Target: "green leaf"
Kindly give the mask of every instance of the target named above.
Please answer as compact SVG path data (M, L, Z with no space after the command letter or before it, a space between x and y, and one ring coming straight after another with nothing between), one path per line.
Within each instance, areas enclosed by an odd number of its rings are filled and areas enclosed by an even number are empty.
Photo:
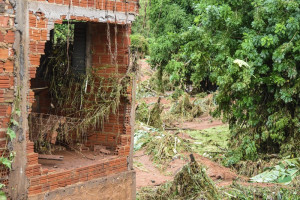
M277 181L279 183L286 183L287 184L291 182L292 180L292 178L289 174L288 176L284 176L280 177Z
M0 191L0 200L7 200L6 194L2 191Z
M7 136L8 134L11 140L12 140L16 138L16 134L15 131L10 128L8 128L7 131Z
M19 126L19 124L16 120L12 119L10 119L10 121L13 125L18 126Z
M0 163L1 163L7 167L7 168L11 169L11 162L8 158L2 157L0 159Z

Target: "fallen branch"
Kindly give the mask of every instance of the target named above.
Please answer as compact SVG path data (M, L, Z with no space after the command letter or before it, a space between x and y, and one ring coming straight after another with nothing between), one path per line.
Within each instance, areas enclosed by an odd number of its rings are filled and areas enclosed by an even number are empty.
M58 155L50 155L38 154L38 159L54 160L57 160L62 161L64 158L64 156Z

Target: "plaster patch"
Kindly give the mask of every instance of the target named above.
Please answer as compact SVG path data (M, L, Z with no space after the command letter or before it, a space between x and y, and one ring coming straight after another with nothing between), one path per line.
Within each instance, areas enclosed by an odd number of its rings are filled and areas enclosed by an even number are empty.
M132 23L135 19L135 14L133 13L118 12L103 10L99 10L90 8L86 8L74 6L63 5L51 4L47 2L29 2L28 9L34 13L40 12L44 14L47 19L52 20L57 20L61 19L61 16L66 15L68 20L70 16L85 17L86 17L90 19L96 19L100 22L115 21L115 18L118 24L122 24L123 23L127 24Z

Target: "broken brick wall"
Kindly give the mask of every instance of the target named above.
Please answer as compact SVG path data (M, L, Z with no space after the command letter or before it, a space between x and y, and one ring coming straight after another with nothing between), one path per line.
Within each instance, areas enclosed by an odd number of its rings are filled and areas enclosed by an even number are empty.
M22 117L28 116L35 101L34 92L26 88L30 88L30 80L35 77L36 71L40 64L40 58L44 54L45 44L49 37L50 30L54 28L55 23L61 24L66 19L83 21L92 23L92 45L92 66L109 65L113 67L106 67L101 73L106 76L110 73L118 73L122 75L126 73L129 63L129 54L128 50L130 29L130 25L138 11L138 0L43 0L32 1L18 0L0 0L0 150L1 154L6 145L6 133L11 115L13 102L16 98L16 92L18 88L23 88L22 95ZM22 126L22 132L26 133L27 146L23 148L22 152L27 152L27 160L26 173L28 180L29 186L27 195L32 197L40 194L44 194L66 186L89 181L110 175L128 171L128 156L130 152L130 147L132 134L132 130L130 122L130 114L132 107L132 90L131 85L127 88L128 96L125 100L123 98L117 115L111 115L103 130L95 131L88 140L87 145L101 144L107 146L113 146L116 150L117 155L113 158L100 163L75 169L58 172L50 172L42 168L38 161L38 154L34 152L34 143L29 140L29 134L26 126ZM118 67L117 72L109 54L107 44L107 22L111 24L111 40L114 41L113 27L118 23L118 31L117 35L118 47L117 61ZM23 43L18 46L24 48L20 55L25 55L22 59L16 58L15 55L16 50L13 45L16 43L15 34L16 26L23 24L19 30ZM7 183L9 177L7 170L0 166L0 172L1 176L0 183ZM22 64L22 69L20 72L19 66L14 65L17 59L26 61ZM16 73L20 74L25 79L20 82L18 77L18 85L16 84ZM19 19L26 18L23 23L15 24L15 17ZM9 2L15 2L18 8L12 7ZM19 199L26 199L26 195L22 193ZM13 171L13 173L24 173L18 169ZM20 32L26 30L27 33L23 32L23 38ZM20 150L23 146L20 146L16 149ZM23 166L18 165L19 168Z
M6 134L10 117L12 110L12 104L14 100L14 53L13 49L15 28L14 27L14 11L8 0L0 0L0 156L7 148L7 136ZM5 167L0 165L0 183L8 184L8 171Z
M37 1L46 2L51 3L65 5L77 6L79 7L95 9L100 10L105 10L123 12L128 12L137 13L138 11L139 6L138 4L139 0L34 0Z
M91 37L92 63L92 67L99 69L98 73L102 76L109 77L117 74L121 77L126 75L129 64L129 51L128 47L130 42L130 26L120 25L117 26L117 34L115 34L115 25L111 24L109 28L106 23L93 23L91 27L92 33ZM117 148L118 155L129 155L130 146L131 130L130 122L129 121L130 117L131 99L132 99L131 92L131 88L130 85L127 89L127 99L122 99L118 110L116 114L111 114L101 130L95 131L88 139L87 145L91 147L96 144ZM110 33L111 46L108 45L107 36L108 33ZM115 41L117 41L117 45L115 47ZM111 54L116 54L116 58ZM117 67L115 64L116 60Z
M103 178L94 179L90 181L83 183L78 183L58 189L52 192L46 193L47 200L59 200L63 199L82 200L82 199L89 200L102 199L109 200L107 199L116 200L131 200L135 199L135 185L136 180L135 171L128 171L117 174L110 175ZM36 200L45 199L45 194L42 194L29 197L29 200Z
M70 1L57 1L41 1L29 3L29 73L31 80L35 77L36 71L40 64L40 59L44 52L46 41L49 40L49 32L54 28L54 24L60 24L66 19L85 21L91 24L91 47L92 67L99 67L103 66L103 70L98 72L103 76L109 76L116 73L120 75L120 77L126 73L129 66L129 51L128 47L130 43L130 25L134 13L138 7L138 1L81 1L71 1L71 7L68 6ZM127 171L128 169L128 157L130 153L130 148L132 133L130 121L130 115L132 104L132 89L130 85L127 89L128 97L122 100L117 114L111 114L108 121L105 122L103 129L90 133L86 145L92 147L96 144L100 144L106 146L110 146L116 149L116 157L101 163L96 163L93 165L59 172L44 170L38 162L38 154L34 152L33 142L28 140L29 134L27 134L27 161L26 175L29 179L29 185L28 194L32 197L42 193L47 193L55 190L59 188L82 182L86 182L109 175ZM117 36L118 49L117 50L117 70L108 47L107 36L107 22L111 23L110 26L112 53L114 53L114 43L115 39L114 28L117 24L118 29ZM28 98L28 107L30 109L35 100L33 91L30 91ZM86 11L91 8L93 8L87 16ZM104 9L109 9L111 13L106 12ZM114 15L114 12L119 12L118 15ZM127 11L132 13L127 16ZM81 5L84 9L77 7ZM31 84L29 79L28 84Z

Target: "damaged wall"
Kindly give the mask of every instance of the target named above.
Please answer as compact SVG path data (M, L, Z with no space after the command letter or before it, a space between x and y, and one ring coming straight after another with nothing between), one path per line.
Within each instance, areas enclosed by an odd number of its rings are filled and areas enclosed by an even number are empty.
M10 117L12 110L12 104L14 100L14 64L14 55L13 46L15 39L14 15L14 11L10 3L4 0L0 0L0 150L1 156L3 152L7 147L6 140L6 134ZM8 170L4 166L0 166L0 183L8 184Z
M70 200L83 200L81 199L90 200L98 200L102 199L109 200L131 200L135 199L135 189L131 190L127 188L135 188L135 184L136 176L135 171L124 172L116 175L111 175L104 178L95 179L84 183L80 183L72 185L62 189L58 189L55 191L40 195L37 195L33 197L29 198L29 200L59 200L63 199Z
M11 199L26 199L28 183L25 172L27 160L26 153L26 144L27 118L27 110L26 106L28 90L27 84L28 82L27 68L28 64L27 55L27 44L26 39L28 31L26 24L26 17L28 14L23 11L27 9L27 1L5 0L1 0L0 2L2 9L4 6L5 12L0 14L1 19L0 21L2 30L0 31L7 36L10 34L10 40L6 36L1 46L5 47L2 52L2 61L8 64L8 61L12 61L14 67L9 70L4 64L2 70L0 66L2 78L6 77L2 83L9 83L9 87L4 85L0 85L0 90L6 89L5 94L3 97L3 102L0 103L2 105L7 109L6 114L2 116L3 123L1 124L1 128L6 134L8 126L15 134L16 138L11 141L10 142L7 135L1 135L1 139L8 142L3 147L7 154L14 155L12 166L8 177L4 176L1 177L1 182L8 185L7 189ZM12 118L19 123L11 123ZM21 111L18 115L14 114L17 110ZM8 49L7 53L4 49Z
M91 47L92 55L92 66L107 65L114 65L109 53L107 43L107 23L118 24L117 40L119 44L117 58L118 70L114 67L106 67L101 73L105 75L116 73L125 74L129 65L130 25L138 11L138 0L130 0L126 1L116 0L49 0L41 1L11 0L12 5L6 0L0 0L0 128L0 148L6 148L6 133L13 108L13 104L18 95L22 115L18 120L21 127L16 127L17 137L11 144L11 149L17 153L12 168L12 172L8 177L8 170L0 166L1 177L0 182L9 185L11 199L27 199L28 195L32 198L41 194L45 194L63 187L86 182L106 176L127 171L132 168L132 163L128 164L130 152L133 150L131 142L133 133L132 126L133 121L131 117L134 110L132 100L132 86L127 87L128 99L122 101L119 111L119 116L111 115L103 130L97 131L90 135L87 145L91 146L95 144L110 145L115 145L117 154L115 158L102 163L61 172L53 172L43 169L38 162L38 154L34 152L34 143L29 141L28 124L27 118L34 100L34 92L30 90L30 79L35 78L36 70L40 63L40 59L44 52L45 44L49 37L50 30L54 28L55 23L60 24L67 19L83 21L92 23ZM125 179L131 186L130 190L135 187L132 175L130 180ZM114 34L112 30L111 36L113 41Z

